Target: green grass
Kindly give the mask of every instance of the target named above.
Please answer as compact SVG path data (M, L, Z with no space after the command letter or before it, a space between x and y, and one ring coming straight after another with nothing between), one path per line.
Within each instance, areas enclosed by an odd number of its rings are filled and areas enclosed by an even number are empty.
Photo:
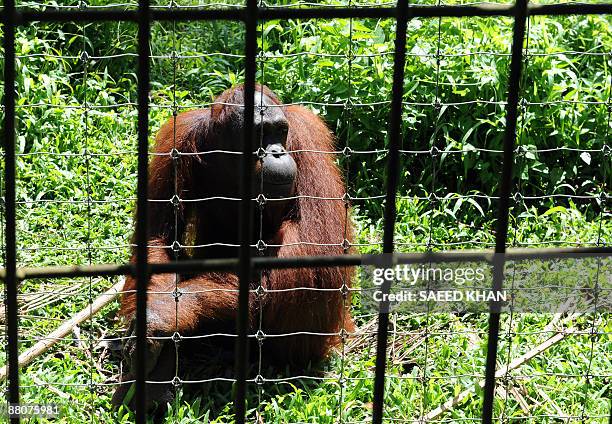
M17 55L47 54L18 58L17 217L18 256L19 266L119 263L128 261L136 181L136 58L125 53L135 53L136 26L124 23L98 23L85 25L34 23L17 29ZM438 20L412 19L408 29L402 149L427 152L433 147L454 153L403 153L395 238L398 251L446 250L487 248L494 244L498 201L492 198L497 192L502 156L478 149L500 150L505 127L505 101L512 25L508 18L443 19L440 23L440 65L430 55L438 51ZM612 172L609 152L612 22L609 16L530 18L528 52L525 61L517 142L525 152L517 156L514 189L524 195L511 203L509 245L538 247L609 244L612 234L609 205L598 196L611 193ZM339 149L347 145L356 151L386 148L395 25L392 20L352 20L346 20L266 22L258 42L268 55L256 75L287 102L306 102L325 119L337 135ZM612 321L607 311L581 316L563 325L574 333L512 372L512 378L499 381L505 392L498 392L494 412L513 422L555 423L582 422L608 423L611 393ZM414 419L479 381L484 373L488 324L486 314L414 314L395 316L385 389L385 415L398 420ZM153 24L152 35L150 138L170 115L174 101L181 110L210 102L217 93L243 79L243 29L239 24L207 23ZM99 340L120 335L121 325L117 320L115 301L27 367L21 375L23 403L59 403L65 410L60 422L132 422L129 412L111 413L110 395L120 364ZM345 354L336 353L320 368L308 372L316 378L248 385L249 420L268 422L331 422L368 420L371 416L375 350L375 333L348 339ZM66 291L66 296L24 312L20 322L21 352L31 346L35 337L43 337L117 281L106 278L25 281L19 289L24 306L37 292ZM226 382L197 386L191 393L180 393L169 412L170 422L232 421L231 386ZM498 368L545 341L553 332L543 332L553 318L549 313L503 315ZM355 154L341 161L352 197L363 198L384 194L386 154ZM353 215L360 253L381 252L384 202L378 198L353 201ZM472 420L480 416L482 391L478 389L439 420ZM353 307L360 328L375 332L371 317L356 295ZM123 55L88 60L87 72L79 59L84 45L90 56ZM264 369L266 378L286 378L284 370ZM592 152L536 151L564 146ZM169 58L174 46L182 57L175 61ZM337 382L341 372L347 381L342 390ZM598 284L610 284L604 272ZM433 107L436 98L448 106ZM580 195L570 199L551 195ZM356 55L349 65L348 51Z

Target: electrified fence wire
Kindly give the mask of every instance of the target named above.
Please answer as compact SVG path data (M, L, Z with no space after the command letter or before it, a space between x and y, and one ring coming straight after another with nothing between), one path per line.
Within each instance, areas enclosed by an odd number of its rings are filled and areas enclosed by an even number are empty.
M257 377L251 379L246 376L247 338L285 337L296 334L329 335L324 333L306 332L264 336L260 320L257 334L248 334L249 279L253 271L278 267L349 266L361 264L358 255L347 255L346 220L344 241L315 244L304 240L296 244L345 247L344 255L321 258L282 258L250 257L250 248L260 245L248 243L250 207L248 157L253 151L252 119L246 121L241 180L242 197L224 199L241 202L241 231L240 258L227 261L204 260L148 265L146 216L148 203L180 200L175 186L173 199L147 199L147 186L148 146L148 112L150 108L172 109L174 118L181 108L207 107L212 104L178 106L176 92L176 72L179 59L211 57L220 54L186 55L176 53L176 21L225 19L243 21L246 27L245 55L227 55L245 58L245 114L253 116L257 44L257 20L283 19L348 18L351 24L348 59L349 95L345 101L336 103L303 102L291 103L345 108L350 129L350 108L391 105L389 149L351 150L348 142L342 151L316 153L345 155L347 177L349 173L349 156L357 154L386 154L388 162L386 195L352 197L348 194L340 199L323 199L349 201L385 199L384 234L382 243L355 243L351 246L382 245L384 253L392 253L394 246L419 245L394 240L397 199L418 199L431 201L434 206L443 201L467 198L499 201L499 215L495 246L496 253L505 253L506 260L512 257L513 251L506 251L510 202L559 198L601 201L600 223L608 216L604 206L609 197L603 185L599 194L550 194L535 196L512 194L512 173L515 155L520 159L525 151L514 143L519 107L567 104L599 105L608 107L607 135L610 124L610 94L606 102L582 100L553 100L545 102L531 102L520 98L519 88L525 21L529 16L601 13L612 14L612 4L529 4L524 0L518 0L515 5L502 5L483 2L459 5L419 6L400 1L395 5L387 1L376 7L349 1L349 7L332 7L306 2L296 3L303 8L267 5L264 1L248 0L245 7L223 3L209 4L207 8L176 5L173 0L169 7L151 6L148 1L93 6L82 3L70 6L57 5L54 10L41 3L29 2L23 5L39 7L45 10L16 9L14 0L5 0L3 10L5 66L4 70L5 210L5 268L2 273L6 288L5 296L7 323L8 401L19 403L17 282L25 278L89 276L89 297L91 306L93 276L131 274L137 278L136 346L138 363L136 375L137 423L144 423L145 385L144 362L146 326L145 284L150 273L174 272L178 319L179 272L205 270L237 270L240 277L238 326L237 338L236 377L183 381L178 376L178 338L170 337L176 344L176 378L166 383L179 384L213 381L236 382L235 413L238 424L246 421L245 403L247 383L262 384L260 354ZM138 57L138 101L101 105L91 104L86 96L83 104L58 105L47 103L15 105L15 26L29 22L80 21L85 39L85 21L131 21L138 23L138 54L88 56L84 44L82 57L34 54L17 56L21 58L52 57L83 61L85 87L89 61L129 56ZM34 203L85 203L90 221L92 204L134 200L138 202L136 245L96 246L92 245L89 220L85 247L89 265L80 267L51 267L39 269L17 269L16 222L16 205ZM479 54L506 56L510 54L491 52L440 52L441 18L466 16L511 16L515 23L508 101L479 100L443 103L439 98L439 58ZM503 150L486 149L442 150L433 145L431 150L405 150L401 148L400 120L403 106L443 107L487 103L507 107L507 124ZM441 153L468 153L473 152L503 153L502 185L499 196L453 194L449 199L435 195L435 183L429 196L400 196L397 192L401 155L410 154L430 155L433 161ZM87 186L85 199L64 199L17 200L15 194L15 161L17 157L35 155L81 156L86 160ZM85 147L83 152L15 152L15 109L30 107L71 108L85 110ZM87 149L89 110L138 107L138 150L98 154ZM138 154L138 190L136 198L112 199L93 199L89 178L89 162L91 157ZM355 58L394 55L393 95L391 101L363 103L354 102L350 81L352 62ZM371 55L357 55L352 50L352 19L369 17L397 19L395 50ZM436 58L436 99L432 102L411 102L402 100L405 59L411 55ZM383 422L384 379L415 377L385 375L389 314L382 311L378 316L376 367L374 377L373 421ZM435 56L406 52L407 21L415 17L437 17L439 21L438 47ZM173 59L172 105L148 105L149 60L163 58ZM486 376L482 421L486 424L494 419L492 407L495 394L495 365L499 335L499 313L492 309L489 322ZM171 56L151 55L148 50L151 22L156 20L173 22L173 51ZM136 263L132 265L92 265L92 250L136 247ZM345 376L345 328L335 335L342 336L341 372L332 378L340 384L339 421L343 421L343 390L346 382L373 378L350 378ZM392 260L450 261L456 256L429 251L425 256L391 255ZM609 158L610 148L584 149L564 147L528 150L532 152L599 152ZM573 251L601 256L611 254L602 239L602 229L600 224L596 246ZM284 55L264 53L262 39L261 66L265 59L306 55L343 58L347 56L307 52ZM533 250L529 252L517 250L515 255L528 257L572 253L566 249ZM478 257L491 261L497 270L494 288L501 288L503 263L481 252ZM115 384L93 383L93 363L87 384L56 383L61 385L90 388L92 397L96 387ZM568 52L528 53L534 56L569 54L606 56L609 52ZM324 380L328 377L297 376L284 378L266 378L265 382L284 382L299 379ZM576 374L589 380L594 347L595 314L590 331L591 343L588 374ZM182 246L176 231L173 244L166 247L192 248L216 245ZM433 243L431 232L428 247L454 245L450 243ZM586 419L586 387L581 419ZM422 383L437 376L426 376L427 354ZM32 249L81 249L39 246ZM93 342L89 328L87 341L91 352ZM458 244L480 244L478 240L467 240ZM136 6L137 10L111 10ZM516 234L513 243L518 246L531 244L516 242ZM382 288L388 292L390 286L386 282ZM501 415L509 421L519 418ZM19 418L11 418L11 423L19 422ZM188 201L214 200L209 198Z

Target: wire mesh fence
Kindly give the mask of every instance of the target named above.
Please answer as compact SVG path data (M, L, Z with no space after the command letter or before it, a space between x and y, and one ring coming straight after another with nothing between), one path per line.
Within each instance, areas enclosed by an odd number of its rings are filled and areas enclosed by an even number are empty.
M594 238L557 241L578 248L519 249L542 244L520 234L518 224L508 221L511 210L516 218L529 210L529 202L563 200L598 205L598 222L609 220L609 177L584 192L530 192L512 178L529 155L590 155L599 157L603 168L609 167L610 93L606 100L566 96L544 101L529 95L525 69L539 57L577 55L612 60L609 50L532 52L529 45L529 22L539 15L612 14L611 4L529 4L521 0L514 4L414 5L404 2L370 5L352 1L341 7L300 2L287 6L249 0L246 4L152 5L148 2L95 5L49 5L27 2L16 6L13 0L4 2L3 17L5 64L3 109L5 118L4 182L5 300L9 403L19 404L20 390L53 385L48 383L19 384L19 344L52 340L76 342L89 352L89 375L84 381L59 383L90 390L92 401L100 387L136 383L137 422L145 422L145 390L146 300L147 281L151 274L175 273L174 290L158 293L179 294L181 273L230 270L240 277L237 333L214 334L236 340L236 372L231 376L189 380L180 375L180 345L187 339L212 337L175 334L161 338L174 346L176 366L172 378L165 381L176 387L213 381L235 383L235 421L265 416L260 409L267 385L305 380L332 382L338 387L335 419L341 422L355 422L346 414L347 386L364 380L373 381L371 415L374 422L415 420L394 417L385 394L387 380L416 380L422 387L417 417L423 422L435 422L459 400L437 407L430 399L437 380L482 379L482 408L473 418L453 417L447 421L480 420L484 422L541 419L604 422L610 413L586 412L589 379L609 380L609 375L591 374L591 363L597 355L596 336L608 337L610 332L593 317L589 328L570 334L591 336L586 373L571 374L546 370L536 375L543 377L585 379L583 409L575 414L523 415L508 413L509 398L523 399L511 381L535 376L511 373L513 341L548 329L521 332L513 329L511 314L508 325L508 341L499 348L502 335L501 312L491 308L486 329L478 335L487 339L484 373L451 373L442 377L427 370L435 360L435 340L446 334L428 309L417 332L397 330L398 314L378 312L375 323L351 334L343 327L334 335L340 337L338 372L331 375L264 376L263 344L280 335L265 334L261 306L254 333L248 327L249 302L262 302L261 293L275 294L262 284L261 272L270 269L363 265L368 259L350 252L354 248L391 255L393 263L423 263L480 260L492 265L493 289L501 290L509 275L504 273L505 262L519 258L566 257L569 253L610 257L602 225ZM257 134L246 119L242 152L227 150L180 152L176 147L169 153L149 152L149 110L171 111L174 121L180 110L211 106L215 103L181 102L177 79L189 68L181 61L219 58L240 60L244 66L244 106L245 116L252 116L258 108L254 100L256 74L261 85L271 81L269 62L283 58L328 60L341 63L348 89L338 101L289 101L281 106L304 104L317 108L337 109L344 142L334 150L294 150L287 153L338 156L345 181L352 181L360 157L373 156L386 166L386 180L381 192L351 192L350 184L343 196L320 197L297 194L295 198L341 203L346 209L342 238L324 241L298 240L295 244L334 248L343 254L320 257L277 258L268 256L266 250L285 246L265 242L260 228L258 240L248 240L253 227L248 218L255 212L255 222L263 220L262 186L256 196L249 192L252 177L247 158L263 147L263 134ZM57 293L67 298L81 293L93 311L97 277L132 274L138 281L136 324L137 371L133 380L95 382L93 372L100 365L92 353L101 342L113 342L126 337L58 336L19 337L20 308L18 283L28 279L84 277L78 287L62 285ZM138 92L121 100L101 99L86 92L82 102L19 102L15 95L15 61L40 58L80 63L82 86L91 85L90 67L105 60L126 60L137 69ZM170 244L147 245L147 210L157 203L173 205L210 202L240 203L241 243L225 243L241 252L236 259L179 260L180 252L219 246L183 240L176 229ZM149 156L171 156L174 172L181 158L212 154L238 155L244 160L241 176L242 196L190 198L176 188L171 199L149 199L147 188ZM530 108L559 107L593 107L609 119L600 136L604 142L596 147L569 146L539 147L516 143L524 134ZM491 238L455 238L441 242L436 237L436 219L427 220L421 240L397 238L396 221L402 205L425 201L433 211L445 211L461 202L498 219ZM346 19L348 39L345 53L300 52L284 54L266 52L264 22L278 19ZM19 132L15 127L15 117L20 109L70 109L83 114L80 152L16 150ZM487 99L447 100L444 73L444 59L485 55L508 58L507 95L498 94ZM84 169L85 183L79 198L16 198L19 160L45 160L50 157ZM84 218L85 237L61 246L52 244L18 245L18 207L57 207L68 205ZM511 51L443 51L444 20L507 16L513 23ZM444 142L447 132L442 111L463 107L480 107L503 111L502 148L475 146L450 147ZM178 53L179 24L193 20L214 21L219 19L244 25L244 52ZM15 54L15 26L34 22L74 22L82 38L81 54ZM476 153L489 159L499 171L498 193L441 190L442 157L466 156ZM121 156L138 158L137 196L123 197L97 193L92 184L91 161ZM87 49L87 22L122 21L138 25L136 51L98 57ZM137 123L137 149L94 150L89 141L98 134L96 111L124 109ZM107 217L118 204L128 208L137 201L136 243L106 244L91 221L100 208L110 208L99 216ZM355 87L355 74L365 61L384 57L392 58L393 71L386 99L363 101ZM389 120L387 147L355 146L354 113L360 108L383 109ZM389 349L394 349L396 338L423 335L424 363L419 375L387 373ZM395 23L394 46L382 52L360 52L355 19L389 19ZM365 208L377 203L383 215L383 236L350 242L349 206ZM402 135L402 119L410 119L411 107L433 109L429 147L408 149ZM430 60L434 97L405 96L406 62ZM370 345L376 345L374 371L368 376L351 376L346 355L356 347L349 336L369 335ZM437 21L437 36L430 51L407 50L406 39L411 35L409 24L419 18ZM36 268L17 267L20 252L68 252L64 266ZM149 96L150 74L157 61L170 70L171 94L158 105ZM416 193L400 191L407 178L400 170L427 162L431 174ZM171 40L172 53L150 51L152 25L164 24ZM135 264L103 265L106 250L136 250ZM148 248L172 250L175 261L167 264L148 264ZM345 282L338 289L310 289L340 296L348 307L348 293L361 291ZM248 339L256 340L255 376L249 376ZM467 247L494 248L494 253L440 252L436 250ZM45 287L27 292L36 300L31 309L44 304ZM257 392L256 411L247 411L248 387ZM504 399L501 416L494 416L495 400ZM253 269L260 273L256 286L250 286ZM428 253L392 253L396 251L424 250ZM609 73L602 79L611 91ZM390 282L384 282L383 292L391 291ZM303 332L321 338L330 334ZM391 69L381 69L381 74L390 75ZM180 295L175 316L178 323ZM106 295L115 296L120 289Z

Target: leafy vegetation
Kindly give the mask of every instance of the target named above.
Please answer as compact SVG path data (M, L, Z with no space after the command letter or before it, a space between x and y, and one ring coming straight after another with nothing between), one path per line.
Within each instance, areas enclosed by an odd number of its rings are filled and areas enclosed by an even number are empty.
M123 262L128 261L136 178L136 26L128 23L56 24L21 25L17 32L17 195L19 266L32 266ZM408 29L404 92L402 166L395 240L400 251L482 248L494 245L498 187L500 175L512 21L506 18L411 19ZM509 238L510 246L563 246L608 244L612 233L609 200L612 179L610 101L612 82L612 20L607 16L530 17L525 49L514 185ZM366 253L381 251L388 116L391 90L395 23L391 20L343 19L322 21L273 21L260 24L258 78L288 102L304 102L322 116L338 136L338 151L349 145L352 155L338 158L351 192L359 251ZM573 334L514 371L497 397L494 413L518 422L606 421L609 413L612 323L608 313L584 315L564 324ZM478 381L484 372L487 330L486 315L417 315L396 317L386 385L386 415L399 421L417 418ZM243 80L243 30L241 24L225 22L154 23L151 44L150 139L175 108L183 110L208 104L220 91ZM59 402L65 409L61 422L129 422L134 418L127 412L110 413L110 396L119 366L100 338L119 336L121 326L114 317L117 306L114 302L22 373L22 401L30 403ZM267 422L336 422L340 416L347 421L367 420L371 415L375 334L366 332L321 368L309 372L317 378L249 385L249 417ZM115 282L107 278L25 281L21 287L21 302L51 291L70 293L21 316L22 351ZM220 382L180 395L168 414L172 422L232 421L231 386ZM550 314L526 314L503 318L499 365L515 359L550 336ZM481 412L480 388L440 419L476 419ZM354 309L360 325L372 333L371 318L356 299ZM285 377L279 370L263 370L267 378ZM347 379L342 390L338 382L339 372Z

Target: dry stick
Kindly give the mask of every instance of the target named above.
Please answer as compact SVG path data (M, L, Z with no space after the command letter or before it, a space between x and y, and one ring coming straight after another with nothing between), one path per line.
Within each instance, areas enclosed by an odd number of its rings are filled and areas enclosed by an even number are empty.
M51 392L55 394L63 399L70 399L70 395L66 393L61 391L48 382L43 381L39 379L36 375L32 375L31 377L33 382L37 385L43 387Z
M19 356L19 366L20 368L28 365L36 358L48 350L59 340L71 332L73 327L79 324L95 314L101 309L112 301L123 288L124 283L123 278L108 290L95 299L92 304L87 306L43 339L39 341L29 349ZM8 370L7 366L0 368L0 383L6 379Z
M572 331L562 331L564 332L559 332L528 352L509 363L508 365L503 367L495 373L495 378L502 378L506 373L519 367L530 360L534 357L546 350L566 337L567 335L572 334ZM415 422L420 423L427 422L436 418L443 413L448 411L468 397L474 390L476 386L472 386L461 392L456 396L450 399L432 411L416 420ZM478 384L481 388L485 386L485 381L481 380Z
M508 372L517 368L534 357L560 341L573 332L560 330L556 334L520 357L511 362L506 366L496 372L495 377L499 378L503 376ZM468 397L476 386L471 386L454 397L448 400L437 408L416 420L415 423L420 423L437 418L440 415L448 411ZM553 318L544 329L544 331L553 331L554 326L560 322L564 324L572 321L577 317L582 315L582 313L570 313L563 319L560 318L570 310L574 309L576 300L574 298L570 298L561 305L559 313L554 314ZM483 380L478 383L481 388L485 386L485 381ZM589 312L590 310L584 312Z

